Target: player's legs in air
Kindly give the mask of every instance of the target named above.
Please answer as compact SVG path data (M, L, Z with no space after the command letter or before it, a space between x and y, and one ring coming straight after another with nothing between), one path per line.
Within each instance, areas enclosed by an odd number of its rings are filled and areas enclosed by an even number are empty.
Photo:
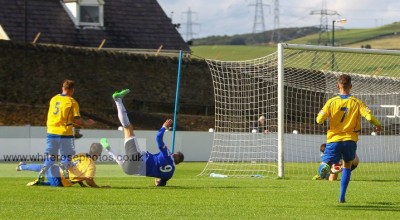
M125 95L131 91L128 88L119 92L115 92L112 96L116 104L117 109L118 113L118 117L123 127L125 144L125 155L121 156L122 155L117 155L112 151L110 146L106 138L102 138L100 142L104 148L122 168L125 173L129 175L139 174L142 166L141 166L143 159L144 154L142 154L138 144L137 139L134 133L133 128L130 122L124 105L122 101Z

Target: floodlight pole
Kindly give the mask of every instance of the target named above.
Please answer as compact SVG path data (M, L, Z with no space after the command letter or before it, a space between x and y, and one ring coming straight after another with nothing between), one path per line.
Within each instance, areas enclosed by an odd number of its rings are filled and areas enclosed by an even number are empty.
M331 43L333 48L335 45L335 23L337 22L344 23L348 20L344 19L341 19L337 20L332 20L332 41ZM335 67L335 60L334 53L332 53L332 58L331 63L332 61L331 68L332 66L332 71L334 71Z
M345 18L337 20L332 20L332 40L331 44L332 42L332 47L336 46L335 45L335 35L334 37L335 31L335 23L337 22L344 23L348 20L347 19L343 19Z
M332 23L332 47L334 47L334 42L335 40L334 39L335 25L336 20L333 20Z

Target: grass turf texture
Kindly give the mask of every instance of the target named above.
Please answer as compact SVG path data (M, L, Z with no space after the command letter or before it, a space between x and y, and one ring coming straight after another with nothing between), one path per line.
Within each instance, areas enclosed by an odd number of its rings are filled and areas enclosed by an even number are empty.
M36 177L36 173L30 172L16 172L14 163L0 163L1 174L0 181L1 187L0 192L0 219L59 219L63 218L98 219L177 219L330 219L340 219L344 217L351 219L400 219L400 185L395 181L351 181L348 190L347 197L348 203L338 205L339 182L303 180L285 180L262 178L235 178L217 179L206 177L196 177L204 167L206 163L184 163L178 166L174 178L170 180L167 187L153 187L154 178L134 177L125 175L116 164L101 164L97 166L97 175L96 182L100 185L110 185L112 188L83 188L77 185L68 188L36 186L28 187L24 185Z

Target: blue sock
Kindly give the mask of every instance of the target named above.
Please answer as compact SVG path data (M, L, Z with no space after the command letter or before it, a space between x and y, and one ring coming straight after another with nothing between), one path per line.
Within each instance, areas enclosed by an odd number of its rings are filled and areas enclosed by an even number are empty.
M56 157L55 159L56 156L53 156L49 155L45 158L44 165L46 168L47 166L47 169L52 166L54 165L55 161Z
M342 171L342 175L340 189L340 193L339 202L344 202L346 201L345 198L347 187L348 187L351 175L351 170L348 168L343 168Z
M38 172L43 168L43 165L39 164L29 164L25 165L21 165L20 168L22 170L27 170L31 171Z

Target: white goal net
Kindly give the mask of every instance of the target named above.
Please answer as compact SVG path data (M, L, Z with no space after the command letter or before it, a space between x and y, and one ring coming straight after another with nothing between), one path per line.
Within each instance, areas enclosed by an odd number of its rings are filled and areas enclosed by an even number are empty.
M365 102L382 123L383 131L377 134L373 132L373 126L363 119L357 153L360 159L360 164L354 172L353 179L376 179L383 180L399 179L400 157L399 145L400 141L400 52L396 51L359 49L280 44L276 53L258 59L232 62L227 61L207 60L213 80L215 99L215 125L214 142L209 160L201 175L207 175L214 173L235 177L282 177L294 179L310 179L315 175L320 159L319 146L326 141L327 124L319 125L315 124L315 117L326 101L337 94L337 76L345 73L351 75L353 85L352 94ZM265 117L266 128L257 128L257 123L260 116Z

